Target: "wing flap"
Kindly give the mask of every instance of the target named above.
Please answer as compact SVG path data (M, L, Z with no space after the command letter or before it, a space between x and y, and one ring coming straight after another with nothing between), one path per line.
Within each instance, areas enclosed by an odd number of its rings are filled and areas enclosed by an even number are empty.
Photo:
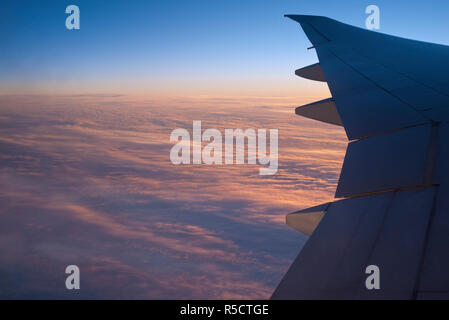
M286 224L292 228L308 236L310 236L316 228L326 213L330 203L327 203L299 211L286 215Z
M320 101L309 104L302 106L296 108L295 113L298 115L320 121L331 124L342 126L342 122L335 105L335 102L331 99L325 99Z
M323 82L326 82L325 78L320 65L319 63L318 63L295 70L295 74L298 76L306 79Z

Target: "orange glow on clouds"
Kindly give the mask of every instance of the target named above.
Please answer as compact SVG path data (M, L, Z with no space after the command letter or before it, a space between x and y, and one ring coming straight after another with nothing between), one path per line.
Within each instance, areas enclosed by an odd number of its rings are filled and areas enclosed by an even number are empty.
M1 221L0 254L8 259L0 266L1 272L16 270L28 285L27 291L63 297L66 292L52 291L50 283L56 281L53 274L43 270L40 280L27 278L27 269L52 270L76 262L84 271L85 297L140 298L268 298L304 242L304 237L287 227L284 222L287 213L332 200L347 143L343 128L296 117L294 107L314 97L304 97L293 105L276 97L215 98L211 96L194 96L191 100L167 101L142 96L80 95L76 96L4 96L0 98L1 191ZM192 120L201 120L203 129L212 128L275 128L279 129L279 172L273 176L258 175L259 165L173 165L169 159L171 131L176 128L192 129ZM8 283L9 292L20 296L20 288ZM41 286L49 288L43 293L39 291Z

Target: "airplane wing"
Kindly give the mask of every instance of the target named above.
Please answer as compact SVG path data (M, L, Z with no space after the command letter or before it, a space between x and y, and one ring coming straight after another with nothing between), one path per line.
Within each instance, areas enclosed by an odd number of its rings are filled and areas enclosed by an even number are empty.
M317 53L319 63L296 70L297 75L313 80L327 82L333 97L295 109L297 114L344 127L349 142L334 201L287 215L287 225L311 236L273 294L272 299L449 299L449 160L449 46L405 39L358 28L321 16L287 15L300 24ZM368 276L365 269L372 264L379 268L380 289L367 289L365 282Z

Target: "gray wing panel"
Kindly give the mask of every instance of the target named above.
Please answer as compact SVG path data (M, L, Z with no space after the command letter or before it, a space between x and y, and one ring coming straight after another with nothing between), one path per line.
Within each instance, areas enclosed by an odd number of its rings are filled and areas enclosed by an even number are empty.
M401 74L415 81L433 89L447 96L449 95L449 65L447 62L449 58L449 46L407 39L371 31L348 25L326 17L318 16L296 15L285 15L288 17L300 23L312 44L316 47L325 43L339 44L353 48L358 55L369 58L399 74Z
M321 46L316 48L317 53L330 90L348 137L351 140L393 130L395 129L429 122L430 121L405 103L380 88L373 82L365 77L356 70L349 66L331 52L327 46Z
M395 189L403 187L416 187L424 184L425 178L429 146L431 135L431 125L425 125L410 128L387 134L380 135L349 143L345 158L344 163L336 193L336 197L342 197L384 190Z
M440 130L438 142L438 150L436 162L436 179L439 184L437 200L434 213L429 228L428 237L419 285L417 298L422 299L429 299L433 298L444 299L449 299L449 199L449 123L440 124Z
M439 184L445 183L449 183L449 123L446 122L439 125L439 134L437 151L438 157L437 155L435 174L435 182Z
M343 200L331 204L327 213L296 259L272 296L273 299L367 299L412 298L416 287L429 218L435 193L435 188L431 188L394 192ZM379 266L381 290L369 290L365 288L366 267L371 264Z
M429 235L426 247L422 270L419 281L418 298L423 298L429 294L445 294L446 297L449 297L449 254L448 250L449 246L449 186L446 184L439 187L438 198L436 208L429 231Z
M330 44L329 47L331 51L349 66L368 79L381 89L389 94L393 97L401 101L413 109L420 110L424 110L449 106L449 96L443 94L429 86L425 85L421 82L416 81L404 74L391 69L371 58L368 58L359 54L356 49L342 45L334 45ZM432 73L438 73L440 70L432 70Z
M397 192L388 211L383 225L380 231L379 236L374 245L372 253L365 265L377 265L380 270L380 290L367 290L364 282L359 284L359 290L357 298L362 299L410 299L414 298L423 255L427 229L435 197L435 187L430 188Z
M449 98L449 63L449 47L401 38L378 33L350 26L325 17L295 15L291 15L290 18L299 22L316 49L321 66L349 139L355 139L409 126L434 121L440 121L448 118Z
M386 194L361 198L340 201L332 203L323 219L306 244L275 291L272 297L274 299L322 299L334 297L335 291L330 292L327 288L328 281L334 274L340 263L344 257L345 252L360 224L362 213L368 210L367 214L384 214L388 203ZM355 290L359 287L354 285L353 289Z

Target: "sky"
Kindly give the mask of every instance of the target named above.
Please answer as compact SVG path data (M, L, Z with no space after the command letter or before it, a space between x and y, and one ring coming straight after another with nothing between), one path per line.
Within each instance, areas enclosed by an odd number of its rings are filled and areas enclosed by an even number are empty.
M298 97L301 90L320 96L326 92L326 86L295 77L293 72L297 68L316 62L314 50L305 50L310 44L297 23L282 16L287 13L323 15L364 28L366 16L365 9L370 3L379 6L381 13L381 32L449 45L447 14L449 7L448 1L326 1L322 0L310 1L268 1L264 0L228 1L78 1L39 1L3 1L0 5L0 31L3 43L0 53L0 93L66 94L93 93L137 94L163 98L224 96L229 97L282 96ZM81 30L66 30L65 25L65 7L70 4L79 5L81 15Z

